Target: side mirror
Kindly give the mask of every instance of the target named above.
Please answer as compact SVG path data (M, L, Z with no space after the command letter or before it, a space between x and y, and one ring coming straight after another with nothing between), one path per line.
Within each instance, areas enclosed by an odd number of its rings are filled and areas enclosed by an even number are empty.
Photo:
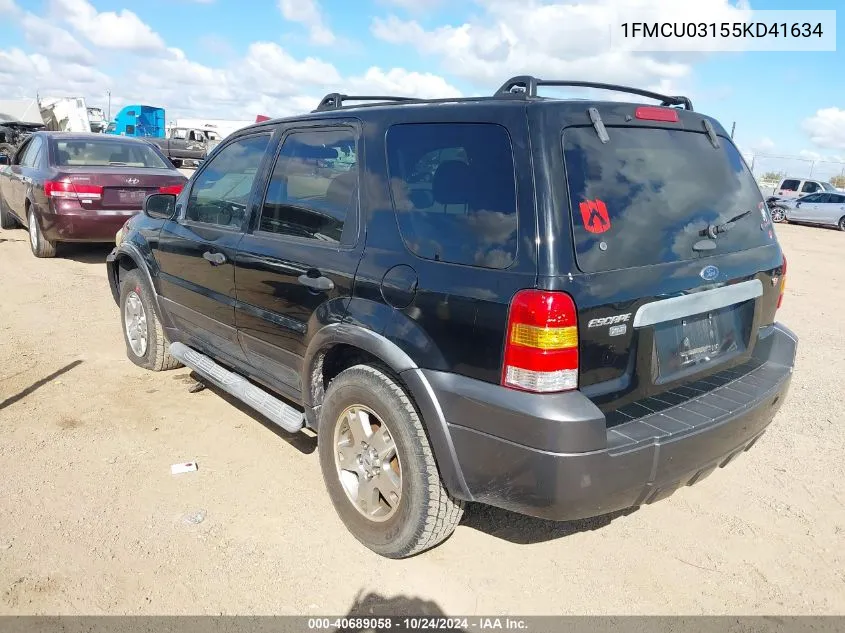
M801 202L797 202L796 204L796 208L799 208L800 207L802 203Z
M0 153L0 166L7 166L11 165L11 157L6 154Z
M145 215L153 219L160 219L167 220L172 218L175 213L177 196L172 194L152 194L146 197L144 204L143 211Z

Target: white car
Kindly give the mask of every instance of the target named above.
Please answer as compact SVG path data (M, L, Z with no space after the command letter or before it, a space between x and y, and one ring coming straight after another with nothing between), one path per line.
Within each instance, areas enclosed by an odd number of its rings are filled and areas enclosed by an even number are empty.
M821 225L838 227L841 231L845 231L845 193L835 193L823 192L804 196L797 200L780 200L770 208L772 219L776 222L782 222L786 220L791 222Z

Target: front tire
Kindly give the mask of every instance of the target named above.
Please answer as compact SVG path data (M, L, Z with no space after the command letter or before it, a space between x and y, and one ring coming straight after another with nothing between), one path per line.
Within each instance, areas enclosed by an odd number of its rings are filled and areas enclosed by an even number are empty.
M782 223L786 221L786 215L785 210L781 207L772 207L770 212L773 222L778 223Z
M134 364L152 371L162 371L179 367L180 363L169 354L169 344L154 308L152 293L138 270L132 270L125 275L120 285L120 300L121 320L127 355Z
M452 498L442 484L429 442L416 409L406 393L383 368L367 365L357 365L340 373L329 385L320 414L318 445L322 473L332 502L343 523L356 539L373 551L388 558L406 558L435 546L450 536L460 521L464 507L463 501Z
M839 219L837 226L840 231L845 231L845 216L844 216Z
M53 258L56 254L56 247L55 243L47 240L44 236L42 232L35 213L30 209L27 215L28 230L30 246L33 254L39 258Z

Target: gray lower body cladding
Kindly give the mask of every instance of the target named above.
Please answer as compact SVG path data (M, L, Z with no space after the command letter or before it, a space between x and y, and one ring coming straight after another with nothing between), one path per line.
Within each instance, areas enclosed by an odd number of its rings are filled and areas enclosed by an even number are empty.
M514 398L520 411L504 408L499 387L467 383L451 374L425 372L441 405L460 473L474 501L549 520L575 520L617 512L662 499L681 486L694 484L752 446L763 434L784 401L792 376L797 340L785 327L774 325L760 337L750 368L731 370L720 386L683 402L603 430L601 439L597 437L595 410L581 402L571 414L560 410L551 422L541 396L533 412L528 400ZM584 397L573 391L574 398L561 399L561 403Z

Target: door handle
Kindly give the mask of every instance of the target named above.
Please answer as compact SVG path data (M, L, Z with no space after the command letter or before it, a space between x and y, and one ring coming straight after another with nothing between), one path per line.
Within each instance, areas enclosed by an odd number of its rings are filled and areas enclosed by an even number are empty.
M209 251L203 252L203 257L213 265L220 265L226 262L226 256L222 253L213 253Z
M299 283L308 287L313 290L326 291L334 289L334 284L332 280L324 276L311 276L304 274L298 277Z

